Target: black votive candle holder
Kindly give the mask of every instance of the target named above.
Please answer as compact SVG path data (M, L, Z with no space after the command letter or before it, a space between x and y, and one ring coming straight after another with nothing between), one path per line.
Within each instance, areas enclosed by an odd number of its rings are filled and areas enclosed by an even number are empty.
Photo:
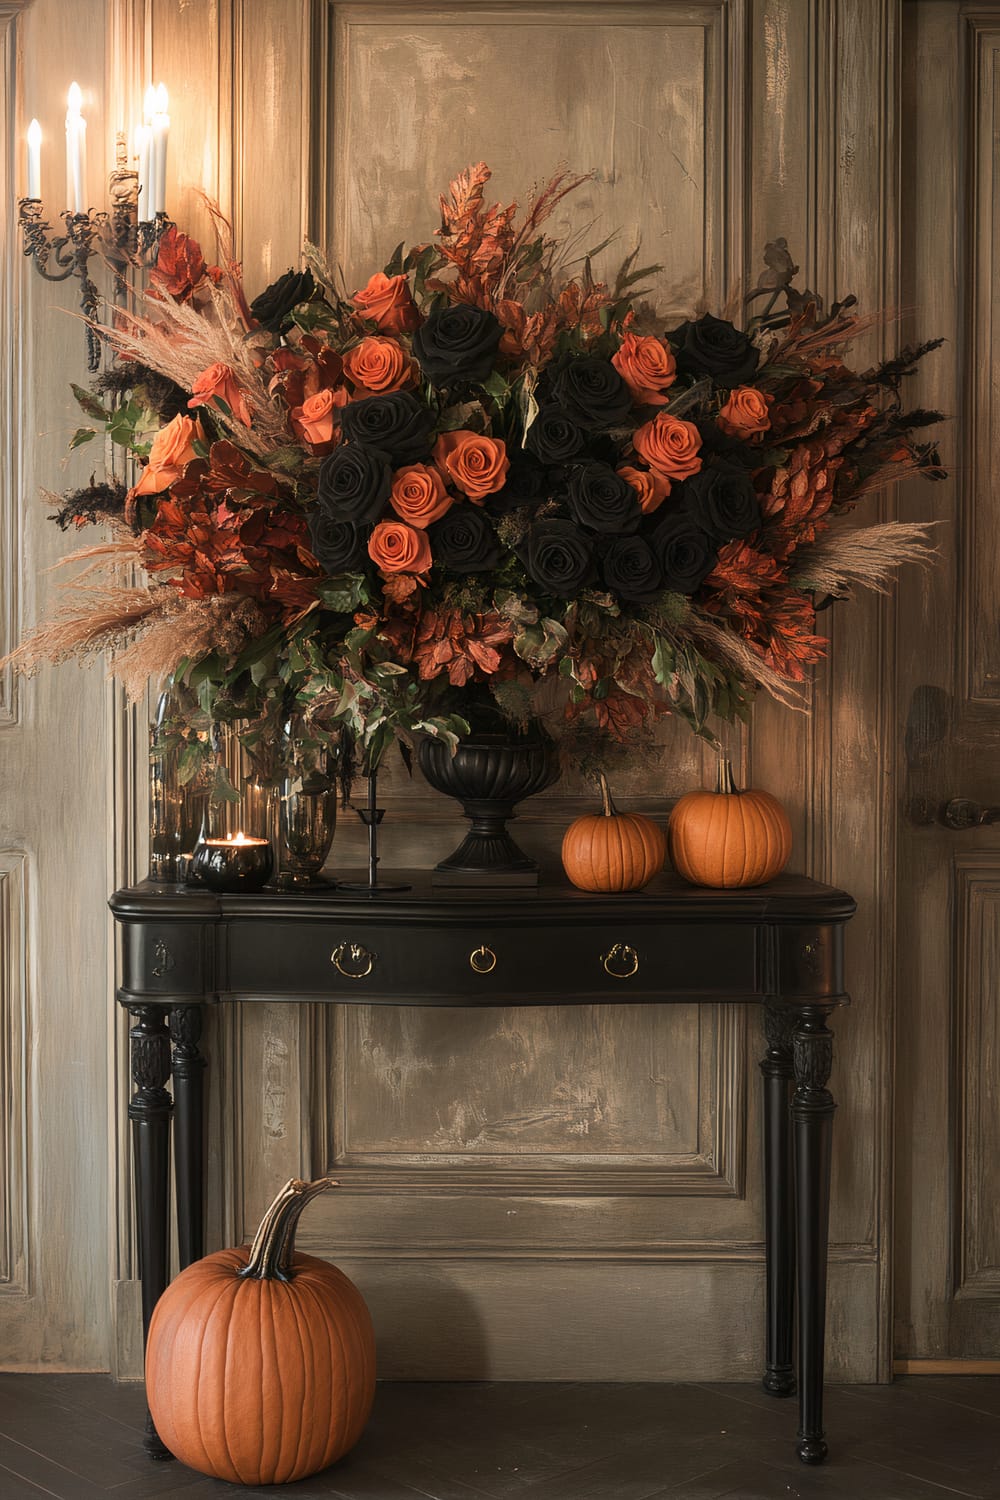
M192 857L188 880L218 892L258 891L263 887L273 871L273 855L269 840L236 835L230 838L208 838L199 842Z

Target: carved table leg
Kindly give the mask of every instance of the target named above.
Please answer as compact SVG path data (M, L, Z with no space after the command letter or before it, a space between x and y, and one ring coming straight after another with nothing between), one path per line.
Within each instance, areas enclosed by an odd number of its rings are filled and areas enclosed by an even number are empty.
M798 1285L800 1416L797 1453L805 1464L823 1463L828 1451L823 1429L823 1389L832 1126L835 1104L827 1086L832 1064L833 1039L825 1024L830 1007L804 1006L797 1011L793 1043L795 1090L792 1106L794 1135L797 1212L796 1216Z
M768 1049L760 1064L763 1080L766 1282L766 1367L762 1382L765 1392L782 1398L794 1394L796 1387L795 1371L792 1359L795 1257L791 1131L789 1110L791 1081L793 1077L792 1041L795 1013L790 1007L769 1003L765 1005L764 1020Z
M187 1005L173 1008L170 1013L169 1030L173 1045L172 1074L174 1098L174 1160L179 1264L182 1270L204 1255L203 1162L203 1087L206 1062L198 1047L202 1026L202 1005Z
M136 1188L138 1256L142 1290L143 1331L145 1340L155 1305L168 1280L168 1201L169 1133L172 1102L166 1086L170 1073L170 1048L164 1008L142 1005L128 1008L136 1024L130 1030L131 1073L135 1088L128 1111L132 1126ZM173 1457L161 1442L147 1412L145 1446L151 1457L165 1459Z

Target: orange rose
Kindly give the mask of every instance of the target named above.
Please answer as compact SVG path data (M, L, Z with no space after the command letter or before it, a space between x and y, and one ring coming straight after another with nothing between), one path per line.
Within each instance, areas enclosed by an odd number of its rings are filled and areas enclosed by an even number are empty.
M641 511L647 515L652 514L660 506L670 493L671 486L669 480L647 470L641 470L633 466L625 465L618 468L617 473L629 483L636 491Z
M300 439L318 449L327 448L335 444L335 431L336 411L347 404L348 398L346 390L342 386L336 390L324 389L309 397L299 406L293 409L290 414L291 426Z
M719 412L718 427L725 433L736 438L745 439L762 433L770 427L769 407L774 399L749 386L743 386L733 389L728 400Z
M394 476L390 497L391 506L403 520L415 527L422 529L443 516L453 503L453 497L448 494L443 480L438 470L422 464L415 464L399 469Z
M230 367L223 363L215 363L199 374L192 387L193 394L187 405L192 409L213 400L221 400L228 406L234 418L249 427L251 423L251 414L243 394Z
M394 333L414 331L420 324L420 315L413 301L406 276L400 275L389 277L381 272L375 272L364 288L354 293L353 300L355 307L362 315L375 321L380 329Z
M485 496L502 488L510 466L504 441L466 430L442 433L434 447L434 458L439 468L443 469L455 485L474 503L482 503Z
M366 337L345 358L345 371L355 385L367 392L378 394L395 391L413 383L415 379L415 366L395 340L378 337Z
M652 336L639 336L628 332L624 336L622 343L611 362L625 381L636 405L663 405L668 398L661 393L676 380L676 364L672 352L661 340Z
M401 521L387 520L375 525L368 543L369 555L381 571L388 574L423 572L430 568L432 559L429 540L425 531L408 525Z
M140 495L159 493L169 488L181 475L185 466L197 456L194 445L196 441L204 442L204 433L199 420L177 415L159 431L153 441L148 461L139 481L130 492L129 498Z
M637 453L660 478L682 480L701 470L702 462L699 453L701 442L700 434L693 423L661 412L654 418L636 430L633 441Z

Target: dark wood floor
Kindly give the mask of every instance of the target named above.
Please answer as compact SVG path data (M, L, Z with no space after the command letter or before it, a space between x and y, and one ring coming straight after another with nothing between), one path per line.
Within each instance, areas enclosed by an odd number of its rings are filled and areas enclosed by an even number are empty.
M770 1399L750 1385L500 1385L397 1384L380 1386L370 1427L354 1452L327 1472L281 1491L235 1487L201 1477L176 1463L152 1464L142 1452L143 1398L140 1388L116 1386L102 1376L33 1376L0 1374L0 1500L99 1500L200 1500L281 1494L342 1500L694 1500L793 1500L814 1496L845 1500L947 1500L950 1495L1000 1500L1000 1378L909 1378L888 1387L842 1387L830 1389L828 1427L832 1457L823 1469L804 1469L794 1454L795 1405Z

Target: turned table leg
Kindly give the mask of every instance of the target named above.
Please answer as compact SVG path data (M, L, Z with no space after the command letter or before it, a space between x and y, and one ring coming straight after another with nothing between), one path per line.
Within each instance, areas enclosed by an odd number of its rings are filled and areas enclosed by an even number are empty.
M203 1162L204 1158L203 1092L206 1061L198 1047L202 1028L202 1006L197 1004L174 1007L170 1012L169 1033L173 1044L172 1081L174 1100L174 1163L179 1267L181 1271L204 1255Z
M170 1075L170 1044L164 1008L154 1005L129 1006L129 1012L135 1022L130 1031L131 1074L135 1087L128 1111L132 1127L135 1177L139 1271L142 1285L142 1307L144 1342L147 1335L154 1307L168 1280L168 1202L169 1138L172 1101L166 1085ZM145 1445L152 1458L172 1458L160 1441L148 1413Z
M760 1064L763 1088L766 1283L766 1363L762 1386L772 1396L785 1397L795 1393L796 1383L792 1354L795 1286L795 1241L790 1106L791 1083L793 1076L792 1039L795 1011L777 1003L767 1003L763 1014L768 1048Z
M803 1463L816 1464L823 1462L828 1453L823 1426L824 1357L832 1133L835 1105L827 1084L832 1067L833 1039L826 1025L829 1007L803 1006L797 1010L793 1042L795 1090L792 1104L796 1189L796 1240L798 1284L800 1419L797 1450Z

